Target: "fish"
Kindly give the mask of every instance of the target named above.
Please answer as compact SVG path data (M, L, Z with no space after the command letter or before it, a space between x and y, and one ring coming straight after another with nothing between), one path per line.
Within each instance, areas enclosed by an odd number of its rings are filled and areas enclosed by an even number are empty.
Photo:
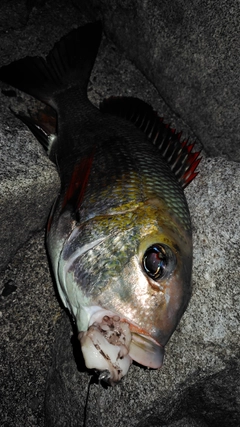
M49 216L46 232L47 249L61 300L75 321L86 368L99 374L99 380L111 385L117 384L127 373L133 361L150 368L159 369L163 363L165 347L187 307L191 296L192 283L191 279L193 254L191 218L183 189L196 177L200 151L194 152L192 144L163 121L149 104L137 98L124 96L112 96L103 100L97 108L91 103L87 94L88 84L102 38L102 24L97 21L72 30L58 41L46 57L25 57L0 68L0 80L36 98L46 105L46 110L31 114L15 113L28 127L45 149L51 161L56 165L60 178L61 186Z

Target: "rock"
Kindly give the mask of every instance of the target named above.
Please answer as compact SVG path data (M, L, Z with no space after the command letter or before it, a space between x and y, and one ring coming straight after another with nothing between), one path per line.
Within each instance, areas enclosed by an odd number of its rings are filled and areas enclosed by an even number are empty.
M206 0L204 4L196 0L190 3L177 1L165 2L134 0L128 1L116 0L111 3L107 0L91 0L88 7L102 18L107 35L118 45L155 86L170 108L187 123L200 140L207 152L212 155L224 155L230 159L240 161L240 151L239 136L240 132L239 111L240 86L239 77L240 72L239 57L239 28L240 12L239 3L233 1L220 0L217 4L211 0Z
M5 271L0 276L0 327L1 331L0 350L0 398L1 402L0 409L1 425L12 427L17 426L44 426L44 400L45 382L50 364L55 335L56 322L61 313L59 302L56 296L49 269L44 242L44 231L34 236L24 247L20 249ZM11 284L12 292L6 294L5 290L9 288Z
M20 129L16 131L12 128L8 128L8 132L14 131L10 134L0 131L1 166L0 177L0 219L1 223L0 234L1 253L0 266L0 270L3 270L16 252L28 239L45 226L54 199L59 189L59 179L54 166L50 163L33 137L20 126Z
M186 191L193 222L194 244L193 295L188 309L167 347L164 367L160 371L148 370L133 364L127 377L114 388L99 387L84 368L74 328L62 309L55 294L44 246L44 232L34 236L18 253L0 277L0 307L2 367L1 378L1 422L10 426L77 426L81 425L152 426L158 425L175 427L236 426L240 417L239 392L240 369L239 364L239 258L239 186L240 180L238 164L219 158L209 158L205 156L199 167L200 174ZM9 179L16 190L13 197L6 198L3 215L7 217L13 206L17 218L22 211L22 217L31 229L31 233L25 232L25 240L35 231L33 223L35 217L44 224L50 204L59 183L55 170L49 162L40 146L23 126L7 112L0 129L5 138L18 142L13 146L3 144L4 164L1 168L1 180ZM120 94L137 96L152 104L154 108L177 128L192 136L191 130L167 106L159 96L156 90L113 44L104 37L89 88L89 96L96 105L105 95ZM82 20L80 2L75 1L77 8L70 3L64 6L64 1L55 2L37 3L30 12L26 24L8 34L1 33L1 47L4 51L3 57L7 63L7 51L20 56L37 53L47 53L57 39ZM13 234L24 242L23 224L19 222ZM33 203L39 203L43 209L28 211ZM28 207L23 211L22 202L29 199ZM6 111L8 99L1 95ZM14 182L19 175L24 178L18 184ZM28 168L35 178L28 179ZM2 250L10 251L5 241ZM19 50L14 44L17 38ZM13 250L17 250L15 240Z

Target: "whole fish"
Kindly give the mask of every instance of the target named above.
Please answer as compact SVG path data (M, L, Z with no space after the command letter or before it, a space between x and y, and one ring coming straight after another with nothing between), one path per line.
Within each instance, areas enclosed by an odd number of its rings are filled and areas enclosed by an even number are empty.
M46 149L49 157L57 166L61 180L61 190L52 208L47 227L47 245L60 297L74 318L79 332L79 337L86 366L99 372L100 379L112 384L118 382L127 372L132 360L152 368L160 368L163 362L164 348L186 308L191 295L192 239L190 215L183 190L197 174L195 170L199 162L199 152L192 153L193 144L181 140L181 135L165 125L149 105L135 98L114 97L104 100L99 109L92 105L87 96L87 86L101 40L101 23L95 22L73 30L59 41L45 59L39 57L25 58L0 68L1 80L39 99L57 111L57 128L55 133L51 129L53 118L51 113L18 116L31 130Z

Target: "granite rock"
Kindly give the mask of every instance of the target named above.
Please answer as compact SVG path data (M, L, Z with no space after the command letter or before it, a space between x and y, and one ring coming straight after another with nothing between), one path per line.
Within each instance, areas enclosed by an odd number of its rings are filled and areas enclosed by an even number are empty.
M44 231L38 233L22 248L18 252L6 269L0 276L0 328L1 332L0 347L0 413L1 425L5 427L44 426L44 397L45 383L50 363L55 336L55 326L58 318L62 313L54 289L49 269L44 242Z
M2 121L2 128L0 131L0 148L1 152L0 169L0 219L1 223L0 234L1 253L0 262L0 270L3 270L16 252L28 239L45 226L54 199L59 189L59 179L55 168L49 161L42 151L40 146L29 133L16 123L12 126ZM2 109L3 103L0 108L0 115ZM15 125L19 129L14 129Z
M240 131L239 110L240 88L239 76L240 72L239 54L240 44L239 31L240 9L239 2L222 0L215 2L211 0L186 2L182 1L132 0L128 1L116 0L110 2L106 0L91 0L88 7L103 20L107 35L119 46L156 87L162 97L172 110L190 126L209 154L226 156L230 159L240 161L240 143L239 139Z

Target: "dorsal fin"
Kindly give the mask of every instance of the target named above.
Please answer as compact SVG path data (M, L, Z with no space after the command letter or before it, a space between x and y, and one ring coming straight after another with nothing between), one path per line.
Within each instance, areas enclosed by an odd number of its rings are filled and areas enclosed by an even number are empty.
M109 97L111 98L104 99L100 106L101 111L122 117L134 123L136 127L142 130L153 144L157 146L162 156L168 163L173 173L174 173L182 187L185 188L195 177L199 173L195 171L201 159L198 157L200 152L191 153L195 143L191 144L188 144L188 140L181 141L181 132L177 133L168 125L163 122L163 118L160 118L150 105L137 98L129 97Z

